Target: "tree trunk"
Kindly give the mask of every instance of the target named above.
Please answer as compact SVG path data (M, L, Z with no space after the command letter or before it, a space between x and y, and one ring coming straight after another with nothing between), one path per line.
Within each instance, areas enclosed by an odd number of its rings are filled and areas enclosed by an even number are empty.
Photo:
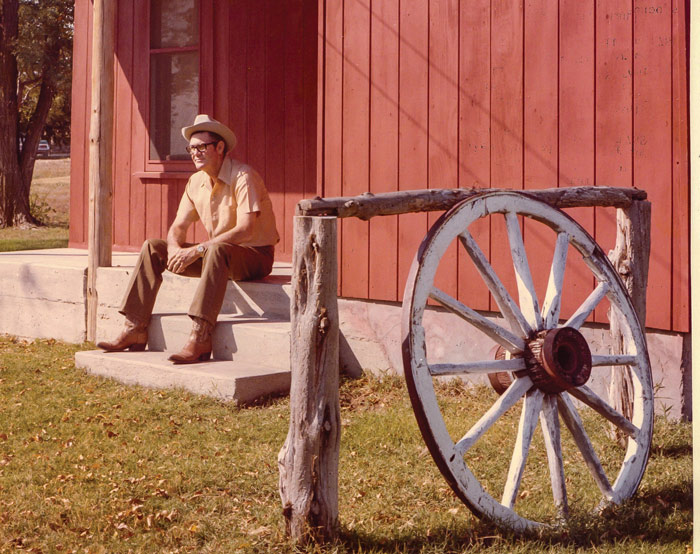
M10 226L14 223L16 199L20 189L20 174L18 162L18 120L19 116L17 98L17 65L14 53L14 48L18 35L18 0L3 0L0 16L0 227Z
M37 106L31 118L27 135L21 153L19 147L19 105L17 92L18 72L15 50L19 26L19 0L3 0L0 16L0 227L17 226L35 226L41 223L31 215L30 202L30 188L37 148L44 127L55 95L55 87L50 76L59 52L57 48L49 49L49 58L44 65L40 79L42 83Z
M337 532L338 518L338 464L340 440L339 382L338 365L339 329L337 298L337 264L336 219L327 217L294 217L294 240L291 313L291 359L292 381L290 393L290 423L287 438L278 456L280 493L288 535L302 543L333 538Z
M23 148L19 158L20 178L20 189L17 198L16 208L15 225L41 225L40 221L31 214L30 205L30 190L36 158L37 149L56 91L51 74L51 65L57 62L56 57L59 51L55 49L50 54L50 58L42 68L41 87L36 107L30 120Z

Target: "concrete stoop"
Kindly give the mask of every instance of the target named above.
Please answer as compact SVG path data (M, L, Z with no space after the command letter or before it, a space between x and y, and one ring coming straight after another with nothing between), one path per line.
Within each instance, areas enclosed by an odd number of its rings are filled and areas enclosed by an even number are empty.
M67 342L78 343L85 341L86 306L85 301L86 273L86 263L81 264L78 255L65 248L65 252L54 254L55 250L40 250L29 252L0 252L0 332L22 337L35 338L53 338Z
M76 366L84 368L90 373L114 379L126 384L131 384L157 388L182 388L192 392L242 404L247 404L266 396L287 393L290 386L290 370L250 363L236 363L228 361L212 361L188 365L175 365L167 360L168 353L155 351L106 353L101 351L83 351L75 353Z
M165 273L150 325L147 351L110 353L94 351L76 353L76 365L91 373L112 378L121 382L159 388L180 387L191 391L241 403L250 403L262 397L287 393L291 379L289 359L289 317L290 267L277 265L272 275L261 281L229 282L223 306L213 333L212 361L185 365L174 365L166 359L171 353L179 351L187 341L192 325L187 310L200 280ZM98 269L97 288L99 295L97 341L113 339L122 329L124 319L118 309L134 267L112 267Z
M79 352L75 364L89 372L123 382L155 387L177 387L246 404L264 396L285 393L290 387L290 338L289 308L291 289L291 264L276 263L271 275L260 281L229 283L214 334L212 362L177 366L167 361L169 353L180 350L187 340L192 322L186 314L199 280L165 273L149 328L149 344L146 352L104 353L100 351ZM80 249L58 249L0 253L0 332L28 339L52 338L73 343L86 341L86 286L87 251ZM117 312L137 258L135 253L114 252L111 268L99 268L97 278L98 304L97 341L113 339L122 329L123 317ZM346 371L357 374L360 363L354 355L347 340L342 341ZM351 340L362 357L373 356L379 348L360 337Z

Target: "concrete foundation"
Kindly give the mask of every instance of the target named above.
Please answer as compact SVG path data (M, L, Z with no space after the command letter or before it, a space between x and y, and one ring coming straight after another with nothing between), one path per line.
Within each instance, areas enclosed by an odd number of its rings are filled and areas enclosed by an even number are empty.
M339 304L341 328L361 365L366 370L379 373L388 372L402 373L403 366L401 344L401 306L397 304L340 299ZM656 411L674 418L690 418L692 410L689 393L691 368L688 359L683 358L685 334L647 330L646 335L655 388L655 403ZM449 363L490 359L492 355L493 343L471 325L451 314L437 308L427 310L424 319L428 354L432 363ZM594 353L609 353L609 339L604 329L594 325L581 328ZM595 368L589 384L599 393L606 391L609 381L609 369ZM487 384L486 376L477 377L474 381Z

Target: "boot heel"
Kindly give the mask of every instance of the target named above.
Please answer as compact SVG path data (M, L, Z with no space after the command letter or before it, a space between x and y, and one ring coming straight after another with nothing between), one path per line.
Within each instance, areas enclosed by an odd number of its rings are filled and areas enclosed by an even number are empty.
M146 343L137 343L130 345L128 348L128 350L136 352L139 351L144 351L146 347Z
M211 353L212 352L205 352L200 355L198 359L199 359L200 362L208 361L210 359Z

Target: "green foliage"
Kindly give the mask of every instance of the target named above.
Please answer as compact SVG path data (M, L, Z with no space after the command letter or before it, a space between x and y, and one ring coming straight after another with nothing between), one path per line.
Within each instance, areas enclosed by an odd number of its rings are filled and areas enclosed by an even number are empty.
M335 544L296 549L283 535L276 457L287 433L289 400L279 399L244 409L179 390L161 391L127 386L88 375L74 367L73 356L78 347L50 341L25 342L10 337L0 338L0 528L0 551L69 552L201 552L418 553L422 554L455 553L686 553L691 539L691 425L660 420L648 469L638 494L628 503L604 514L577 518L569 531L529 538L513 537L477 520L453 495L422 443L403 382L394 376L381 380L369 377L341 384L342 431L339 482L341 535ZM489 404L482 392L452 386L444 391L445 407L450 414L469 417Z
M46 198L46 196L39 196L38 194L30 193L30 212L35 218L44 224L48 224L56 213L56 210L51 207Z
M55 94L44 130L43 136L55 144L67 144L70 139L70 122L73 26L74 4L73 0L20 0L19 15L19 36L16 51L18 67L18 83L20 118L20 137L26 136L31 118L36 107L42 82L49 78L55 89Z

